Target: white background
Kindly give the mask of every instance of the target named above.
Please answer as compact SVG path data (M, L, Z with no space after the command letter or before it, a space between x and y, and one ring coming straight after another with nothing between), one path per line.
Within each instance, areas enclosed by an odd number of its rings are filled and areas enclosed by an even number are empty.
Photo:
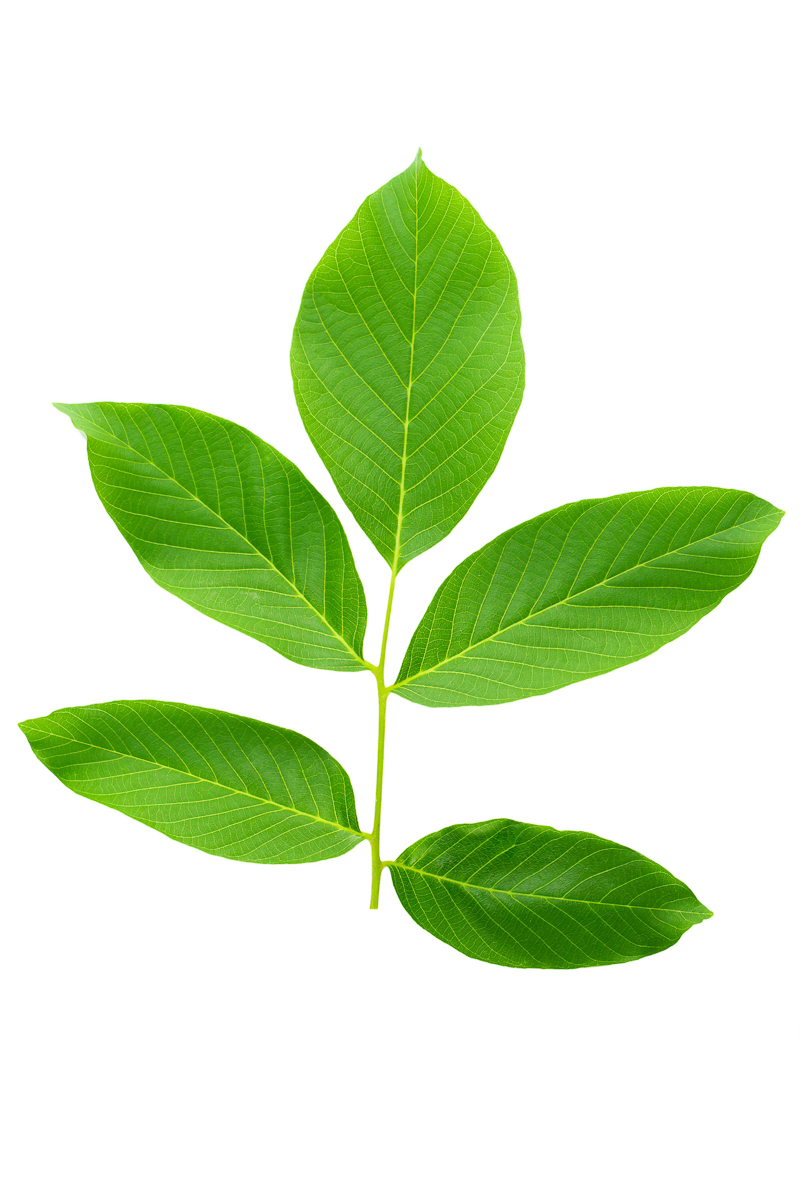
M3 34L3 384L5 631L10 671L3 725L5 1167L8 1200L305 1200L378 1197L731 1198L789 1197L796 839L793 734L796 527L798 108L798 6L765 2L441 3L19 3L6 3ZM445 824L503 816L595 832L638 848L683 878L717 914L666 953L630 965L570 972L505 970L467 959L422 932L402 910L385 875L380 912L368 912L368 847L322 865L266 868L205 856L67 791L31 755L14 722L68 705L147 696L217 707L297 728L326 746L352 774L364 827L371 826L375 715L372 677L306 670L184 606L148 579L94 496L82 441L51 402L136 401L189 404L243 423L288 454L342 513L372 607L368 647L375 652L389 572L342 504L305 435L293 400L287 349L307 274L363 198L408 164L420 143L430 168L466 193L499 236L520 278L528 393L498 469L456 532L400 576L390 656L394 665L443 574L502 529L569 500L661 485L708 484L749 489L789 511L747 583L688 635L637 665L538 699L490 708L436 711L395 700L389 706L384 850L388 856Z

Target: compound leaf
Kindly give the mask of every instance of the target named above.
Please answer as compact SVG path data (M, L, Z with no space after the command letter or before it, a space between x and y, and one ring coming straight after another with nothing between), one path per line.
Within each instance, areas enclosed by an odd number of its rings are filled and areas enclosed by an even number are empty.
M495 467L522 397L524 369L517 284L512 268L497 239L466 199L426 167L419 153L413 165L370 196L323 256L306 285L292 343L292 369L298 406L307 431L347 505L387 562L397 569L441 540L465 514Z
M272 647L287 658L307 666L346 671L365 669L362 653L367 611L363 590L343 528L333 509L290 461L258 437L233 422L188 407L134 404L57 404L87 436L90 469L100 499L148 573L162 587L205 614Z
M659 865L630 849L594 835L499 819L485 822L451 826L420 839L389 865L399 899L412 918L430 933L470 957L504 966L526 968L574 968L629 962L671 947L687 929L712 915L680 881Z
M260 863L308 863L344 854L364 838L359 829L350 779L339 763L321 747L301 734L245 717L184 704L139 699L57 710L48 716L20 723L36 756L71 790L115 809L187 845L227 858Z
M394 688L399 696L431 707L496 704L540 694L613 670L650 654L688 630L751 574L765 538L777 527L784 513L747 492L696 487L657 489L568 504L509 530L463 561L441 585L412 638Z

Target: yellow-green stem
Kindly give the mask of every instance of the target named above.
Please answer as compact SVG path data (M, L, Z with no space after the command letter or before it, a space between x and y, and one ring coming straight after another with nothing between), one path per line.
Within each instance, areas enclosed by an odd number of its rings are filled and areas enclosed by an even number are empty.
M393 567L391 578L386 611L379 664L374 671L378 690L378 736L376 782L376 793L373 828L369 838L371 844L372 866L372 875L370 909L378 909L381 871L383 866L380 854L380 834L386 723L386 708L388 696L388 690L385 685L384 671L391 614L397 571Z
M378 738L376 794L373 829L370 837L372 857L372 877L370 909L378 909L380 880L382 867L380 853L380 835L383 767L384 759L386 703L387 697L379 679L378 682Z

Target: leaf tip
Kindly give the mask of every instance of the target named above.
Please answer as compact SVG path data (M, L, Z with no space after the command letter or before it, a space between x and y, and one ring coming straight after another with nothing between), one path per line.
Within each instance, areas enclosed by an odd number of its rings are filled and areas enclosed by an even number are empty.
M80 428L76 420L75 409L78 407L87 407L85 406L79 406L58 402L54 402L53 407L67 416L72 423L75 429L85 442L88 442L88 436L84 429Z

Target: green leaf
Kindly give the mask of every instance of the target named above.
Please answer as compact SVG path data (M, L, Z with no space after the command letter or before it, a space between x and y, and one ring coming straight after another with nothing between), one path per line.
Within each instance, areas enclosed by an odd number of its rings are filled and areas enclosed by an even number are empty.
M366 837L359 830L351 783L342 766L320 746L298 733L241 716L186 704L142 700L120 701L58 710L46 717L24 721L20 725L37 757L72 791L116 809L178 841L219 856L257 863L307 863L344 854Z
M465 514L496 465L522 397L525 373L516 277L496 237L461 193L430 172L419 154L410 167L370 196L321 259L306 285L292 344L292 368L298 405L308 433L348 507L388 563L397 569L441 540Z
M630 849L594 835L499 819L472 824L454 825L420 839L390 864L392 878L403 907L422 928L470 957L508 967L573 968L628 962L672 947L687 929L712 915L681 882L659 865Z
M431 707L495 704L544 693L639 660L687 631L751 574L764 540L777 526L784 513L747 492L698 487L657 489L568 504L505 532L461 563L441 585L413 636L393 689L402 697Z
M333 509L289 460L243 427L210 414L182 406L100 403L58 406L88 438L89 463L97 492L113 520L155 582L203 613L266 644L293 661L313 667L347 671L364 670L363 641L367 613L363 590L344 531Z

